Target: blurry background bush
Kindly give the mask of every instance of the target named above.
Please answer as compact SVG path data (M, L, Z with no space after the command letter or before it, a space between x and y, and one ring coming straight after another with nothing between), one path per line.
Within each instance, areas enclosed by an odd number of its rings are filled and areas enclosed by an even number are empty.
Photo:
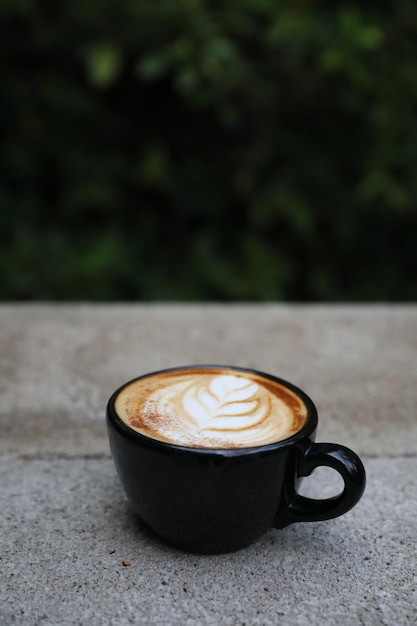
M380 3L255 0L222 1L186 0L0 0L0 178L1 228L0 299L180 300L417 300L417 6L414 0L388 0Z

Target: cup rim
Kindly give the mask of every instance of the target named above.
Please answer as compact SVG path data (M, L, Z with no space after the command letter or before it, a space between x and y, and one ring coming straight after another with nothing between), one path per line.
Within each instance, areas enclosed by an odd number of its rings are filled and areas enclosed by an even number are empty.
M193 365L183 365L157 370L134 377L117 388L111 395L106 408L106 417L117 430L133 442L166 453L210 456L217 457L233 457L267 453L291 445L300 440L313 435L317 427L318 421L317 409L311 398L299 387L282 378L251 368L230 365L214 364L195 364ZM222 369L254 374L280 384L289 389L302 399L307 408L307 420L301 429L291 436L280 441L255 446L234 448L208 448L193 446L187 446L164 441L150 437L133 429L120 418L115 409L115 402L117 397L126 387L139 380L170 372L195 369Z

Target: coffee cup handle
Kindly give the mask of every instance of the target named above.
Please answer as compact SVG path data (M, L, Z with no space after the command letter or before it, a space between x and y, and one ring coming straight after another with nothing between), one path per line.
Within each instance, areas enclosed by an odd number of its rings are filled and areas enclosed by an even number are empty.
M342 515L354 507L361 497L365 489L366 477L364 466L358 456L348 448L340 445L328 443L310 443L303 452L297 463L296 474L300 477L309 476L318 466L327 466L337 471L341 476L344 482L344 488L339 495L325 499L312 499L298 494L294 487L286 493L286 509L280 511L273 527L282 528L297 522L306 522L328 520Z

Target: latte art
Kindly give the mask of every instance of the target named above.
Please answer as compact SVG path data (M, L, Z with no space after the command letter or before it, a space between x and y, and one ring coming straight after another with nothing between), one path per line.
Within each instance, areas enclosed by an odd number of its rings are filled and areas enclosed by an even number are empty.
M307 416L306 406L294 392L279 383L254 373L212 368L198 368L168 371L138 379L122 389L115 401L115 409L120 418L129 426L142 434L159 440L186 446L208 448L235 448L256 446L283 440L296 433L305 423Z
M268 413L269 405L268 397L263 405L260 398L260 389L258 384L232 375L218 375L208 380L203 387L199 381L193 382L183 395L182 405L187 415L202 429L210 431L240 430L253 427L262 422Z

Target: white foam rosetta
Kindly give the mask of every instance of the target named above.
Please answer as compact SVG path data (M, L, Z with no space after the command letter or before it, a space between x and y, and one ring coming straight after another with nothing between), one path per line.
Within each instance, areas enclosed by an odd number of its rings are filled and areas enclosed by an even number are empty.
M185 392L183 398L183 407L187 413L201 429L214 431L235 430L245 429L255 425L264 419L268 411L268 406L261 403L257 395L259 388L258 384L245 379L230 375L221 375L213 378L205 385L194 383Z
M300 426L294 415L294 408L265 386L248 377L232 373L193 373L189 370L186 375L169 380L143 392L144 396L137 403L137 398L141 391L140 381L125 390L126 398L118 403L131 426L144 433L154 437L180 444L202 447L241 447L259 445L281 440L292 435ZM135 413L140 413L140 419L135 419ZM300 401L301 413L305 406Z

